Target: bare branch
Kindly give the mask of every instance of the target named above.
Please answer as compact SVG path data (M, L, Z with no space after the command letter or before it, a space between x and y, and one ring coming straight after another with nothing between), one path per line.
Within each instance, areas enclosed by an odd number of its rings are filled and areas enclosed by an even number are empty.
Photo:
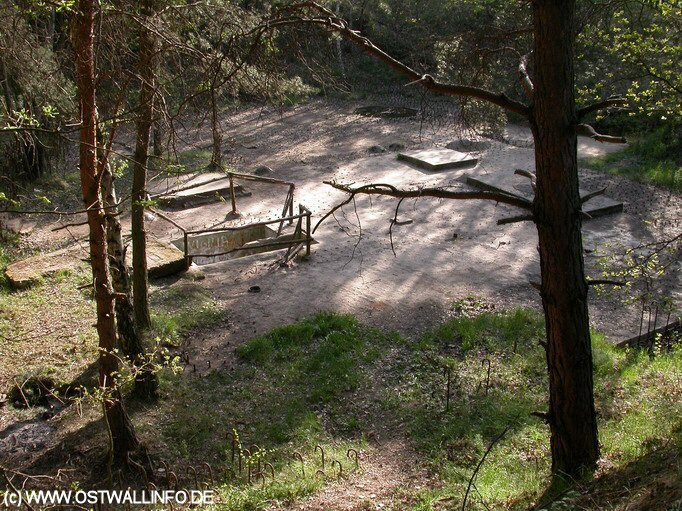
M579 135L583 135L591 138L599 142L604 143L611 143L624 144L628 141L623 137L614 136L606 135L599 134L593 127L587 124L580 124L575 126L575 132Z
M586 279L587 284L588 286L605 285L610 285L618 287L623 287L627 285L627 283L623 281L617 281L605 279Z
M603 188L598 190L587 194L582 197L581 198L581 203L584 203L590 200L595 197L602 195L606 192L606 187Z
M404 199L409 198L429 197L438 198L462 200L478 199L489 200L514 206L525 210L532 211L532 202L520 196L504 192L476 191L454 191L443 188L420 188L408 190L401 190L390 184L378 183L365 185L355 188L350 185L340 184L333 181L324 181L324 183L348 194L348 198L335 206L318 221L313 230L313 234L324 220L335 213L339 209L351 202L357 194L374 195L381 195Z
M521 216L516 216L505 218L500 219L497 221L497 225L504 225L509 224L526 221L534 221L535 219L534 215L519 215Z
M591 104L579 109L577 114L580 121L587 115L593 112L613 107L624 107L628 104L626 99L620 96L615 97L611 97L605 100L601 101Z
M392 230L394 225L398 223L398 217L399 209L402 203L405 198L403 196L398 202L396 206L394 217L390 222L389 233L389 237L392 251L395 257L397 255L394 248Z
M535 193L536 189L536 175L532 172L522 169L516 169L514 172L515 175L519 175L525 177L527 177L530 181L533 192Z
M299 23L306 23L320 26L337 33L364 49L369 54L380 60L415 83L419 83L429 90L446 95L471 97L489 102L528 118L531 114L528 106L510 98L502 93L495 93L481 88L469 86L445 84L434 79L431 75L419 73L385 52L357 31L350 28L345 20L338 17L332 12L315 2L301 2L287 7L283 12L294 13L309 9L317 12L322 15L317 17L304 18L293 16L289 18L269 21L269 25L273 27Z
M484 454L482 458L477 465L469 481L465 494L462 505L462 511L465 511L468 497L472 485L481 467L489 454L493 448L507 433L511 428L509 424L498 436L494 438L488 447Z

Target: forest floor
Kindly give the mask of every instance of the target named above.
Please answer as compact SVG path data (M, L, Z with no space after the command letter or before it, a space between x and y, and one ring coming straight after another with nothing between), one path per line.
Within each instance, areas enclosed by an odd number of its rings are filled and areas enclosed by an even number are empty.
M364 324L385 331L396 331L412 344L431 328L461 314L462 306L503 311L520 306L539 312L540 298L529 282L540 280L535 227L527 222L498 227L496 220L516 214L514 208L488 203L424 199L404 202L398 216L413 223L392 227L392 243L388 231L397 206L395 200L359 198L317 228L311 256L283 266L276 262L281 253L267 253L204 266L186 276L166 278L153 284L152 295L158 331L178 338L171 343L185 358L184 374L163 382L169 396L177 394L186 411L169 403L156 410L133 402L132 413L152 452L156 448L183 468L202 459L218 464L223 457L224 434L241 420L248 422L241 412L224 404L236 394L255 407L235 386L241 374L255 378L234 350L253 338L326 310L351 314ZM366 117L353 113L359 102L328 103L317 101L282 110L251 108L227 115L222 124L230 140L223 157L236 171L249 173L262 164L272 168L271 176L296 183L295 202L311 209L314 222L345 197L322 181L361 184L379 182L408 187L463 185L460 178L468 169L433 173L396 161L395 146L412 149L442 146L468 135L450 124L422 124L418 118L392 119ZM52 355L67 348L58 377L68 379L86 372L94 361L93 337L86 334L93 318L86 292L74 290L84 282L82 273L49 280L38 290L22 292L26 301L6 323L26 314L34 322L24 324L8 357L6 352L0 367L1 388L10 388L13 380L47 365ZM317 488L311 498L291 504L290 509L396 509L396 492L438 486L436 474L419 463L403 419L390 419L382 413L366 412L360 439L341 446L332 441L330 449L359 448L365 468L345 480ZM590 189L607 188L606 196L624 203L624 212L587 221L583 230L587 275L601 277L600 259L611 252L676 235L682 215L682 197L672 192L619 177L580 168L581 185ZM0 459L32 472L63 466L83 467L77 459L92 461L102 437L95 433L97 410L87 412L77 421L58 406L48 416L0 408ZM186 228L197 229L276 218L280 214L286 190L258 183L247 183L251 196L238 198L241 220L228 221L229 203L221 202L166 213ZM488 140L490 146L479 152L477 171L490 173L533 168L533 153L527 128L512 125L507 128L504 141ZM591 324L613 343L638 334L642 304L623 305L616 296L590 293ZM67 222L21 217L4 223L22 234L21 243L33 247L63 246L70 239L83 240L83 227L53 231ZM179 131L175 150L188 171L201 169L210 159L210 129L204 128ZM586 159L620 149L580 137L579 156ZM158 217L147 224L149 233L163 240L177 239L180 233ZM156 192L183 181L160 173L151 181ZM666 284L676 303L680 301L679 275ZM250 438L277 438L277 432L263 432L251 423ZM131 137L121 136L115 147L122 154L130 151ZM64 445L82 443L64 466ZM38 299L46 312L34 317L26 310L35 306ZM373 398L364 396L357 400L370 407ZM206 398L218 386L225 387L216 397ZM38 297L49 288L52 300ZM267 421L267 413L254 413L257 419ZM23 349L32 356L19 361ZM210 412L197 406L205 400ZM382 382L385 374L371 373Z

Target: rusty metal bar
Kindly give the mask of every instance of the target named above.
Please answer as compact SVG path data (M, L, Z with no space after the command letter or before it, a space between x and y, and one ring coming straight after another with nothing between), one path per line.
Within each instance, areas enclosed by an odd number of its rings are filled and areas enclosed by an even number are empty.
M274 184L278 184L291 186L293 183L277 179L258 176L248 174L244 174L232 172L228 172L228 175L231 175L238 179L249 181L264 182Z
M199 234L220 232L241 230L253 227L264 225L268 225L290 220L295 220L306 215L304 214L300 214L289 217L247 224L241 226L225 227L208 229L192 231L185 231L189 234Z
M236 197L235 193L233 176L232 174L228 174L229 178L230 190L230 194L232 209L232 213L236 215L237 214L236 201Z
M261 248L274 246L278 246L285 247L288 245L299 243L303 243L312 241L312 238L303 238L299 239L294 239L275 241L269 243L259 244L260 245L243 246L232 249L228 251L214 254L190 254L189 256L190 258L199 257L217 257L225 255L242 250L250 250L256 248Z
M307 238L306 247L306 256L310 256L311 250L311 212L307 210L306 217L306 240ZM302 209L305 210L304 206Z
M191 258L189 255L188 237L188 233L185 231L183 235L184 243L184 250L185 264L187 270L191 265Z

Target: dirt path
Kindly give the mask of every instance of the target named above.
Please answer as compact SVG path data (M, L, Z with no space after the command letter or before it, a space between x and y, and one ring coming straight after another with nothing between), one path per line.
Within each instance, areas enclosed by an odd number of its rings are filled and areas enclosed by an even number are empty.
M307 499L285 507L274 506L270 509L286 509L290 511L325 511L330 510L341 511L380 510L388 507L395 501L397 488L424 485L428 478L424 470L420 470L416 462L417 456L402 439L393 439L360 452L360 467L359 471L325 487L319 492Z

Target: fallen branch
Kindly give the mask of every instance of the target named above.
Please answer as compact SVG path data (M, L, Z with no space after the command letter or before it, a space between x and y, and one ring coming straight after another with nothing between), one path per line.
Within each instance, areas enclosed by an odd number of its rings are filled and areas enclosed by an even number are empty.
M392 230L394 225L398 223L398 217L399 209L404 199L405 198L401 198L398 202L396 206L394 217L390 223L389 232L389 236L392 253L397 257L397 255L394 248Z
M627 285L627 283L623 281L617 281L605 279L586 279L587 284L588 286L605 285L610 285L618 287L622 287Z
M534 173L527 170L521 169L516 169L514 172L515 175L524 176L522 177L527 177L530 181L533 192L535 193L536 189L536 176Z
M534 221L535 219L534 215L521 215L519 216L509 217L500 219L497 221L497 225L504 225L509 224L526 221Z

